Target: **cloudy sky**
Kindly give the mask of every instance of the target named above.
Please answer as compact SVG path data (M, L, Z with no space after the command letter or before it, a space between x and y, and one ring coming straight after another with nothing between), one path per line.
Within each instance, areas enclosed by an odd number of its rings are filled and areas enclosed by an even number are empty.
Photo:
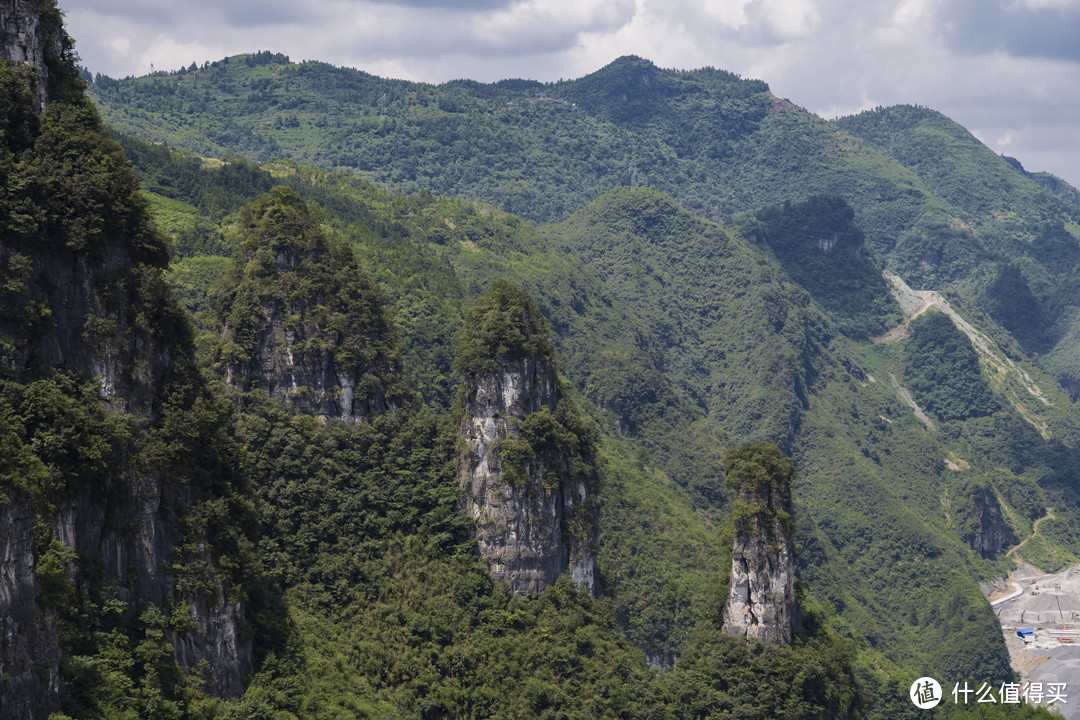
M435 82L465 77L486 81L517 77L545 80L580 77L627 53L643 56L664 67L693 68L709 65L767 81L775 93L828 118L882 105L913 102L940 110L971 130L992 149L1019 158L1028 170L1048 170L1080 187L1080 0L449 0L191 0L181 3L157 0L59 0L85 66L119 78L188 64L261 49L357 68L383 76Z

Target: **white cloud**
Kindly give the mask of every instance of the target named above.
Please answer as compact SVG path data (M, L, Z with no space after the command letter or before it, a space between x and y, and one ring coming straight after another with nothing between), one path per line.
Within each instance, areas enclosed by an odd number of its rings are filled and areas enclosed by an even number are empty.
M893 23L899 26L909 26L914 24L926 17L931 4L930 0L903 0L896 8L892 16Z
M130 38L121 36L119 36L107 42L107 46L113 49L120 57L126 57L130 49L131 45Z
M726 29L737 30L745 26L749 21L746 11L746 7L752 0L728 0L715 2L707 2L703 4L702 13L710 22Z
M913 43L922 44L921 39L933 33L932 22L932 0L903 0L890 14L886 23L874 28L872 32L873 36L876 41L888 46L896 46Z
M803 38L809 35L821 25L821 18L816 5L812 0L761 0L761 6L765 17L774 33L780 38L787 40L798 38Z
M632 20L635 10L634 0L527 0L477 19L472 35L473 40L488 47L521 51L539 47L555 47L561 49L573 44L580 33L601 33L614 32Z
M187 66L194 62L201 64L203 60L211 56L213 51L208 47L198 42L192 42L182 43L165 34L160 34L138 56L137 65L141 67L148 67L152 66L157 70L169 70Z

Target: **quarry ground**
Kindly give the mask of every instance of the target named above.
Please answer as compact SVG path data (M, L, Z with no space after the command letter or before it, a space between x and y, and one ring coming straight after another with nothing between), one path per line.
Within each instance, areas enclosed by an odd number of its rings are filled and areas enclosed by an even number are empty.
M1066 718L1080 720L1080 565L1052 574L1043 574L1025 562L1007 578L982 587L1000 620L1013 667L1022 677L1024 683L1067 683L1067 704L1053 706ZM1036 640L1026 643L1015 634L1018 627L1033 627L1036 632ZM1076 637L1075 643L1061 643L1060 637Z

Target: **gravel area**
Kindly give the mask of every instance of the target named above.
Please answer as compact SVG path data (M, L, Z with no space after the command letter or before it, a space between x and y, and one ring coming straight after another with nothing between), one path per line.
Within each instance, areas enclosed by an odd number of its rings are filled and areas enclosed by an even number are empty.
M1025 563L1007 578L983 589L993 601L997 601L993 608L1000 619L1014 669L1021 674L1024 682L1043 683L1044 688L1050 683L1066 683L1066 703L1052 705L1067 720L1080 720L1080 565L1051 575L1043 575ZM1033 627L1036 631L1036 640L1027 643L1015 635L1016 627ZM1061 643L1060 637L1075 638L1075 643ZM1021 594L1010 598L1018 588Z

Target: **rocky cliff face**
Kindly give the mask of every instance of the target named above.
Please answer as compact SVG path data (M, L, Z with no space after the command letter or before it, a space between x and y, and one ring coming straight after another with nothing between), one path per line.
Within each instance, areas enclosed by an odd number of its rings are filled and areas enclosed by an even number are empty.
M0 120L1 163L8 191L0 201L0 381L6 383L0 417L4 438L0 457L0 718L44 717L57 708L68 690L60 664L65 645L57 621L74 604L107 587L126 608L122 622L135 621L150 604L163 607L170 601L191 603L192 621L186 631L172 634L177 659L189 670L204 660L211 670L207 690L224 694L239 692L251 664L251 642L238 640L244 608L224 601L225 590L182 597L171 574L179 543L190 538L181 516L204 496L203 488L160 456L136 456L169 411L161 408L161 387L183 376L191 393L198 394L187 323L171 299L161 274L168 261L168 246L150 223L129 164L85 101L76 94L50 103L49 81L72 81L76 69L60 55L66 43L58 13L50 2L0 0L3 59L36 67L36 79L21 68L0 64L7 111ZM52 432L67 407L90 408L99 424L118 427L122 447L112 447L98 435L95 445L79 445L85 427ZM97 388L97 397L64 395L88 381ZM99 623L98 617L68 618L80 633L93 634L82 623ZM42 386L55 394L34 398L33 389ZM19 393L27 395L21 410L14 406ZM46 75L47 63L58 77ZM188 462L174 457L177 468ZM47 118L36 116L48 106Z
M59 58L63 50L63 34L58 17L49 13L43 17L40 11L41 0L0 0L0 58L18 66L25 65L32 69L34 80L31 90L37 111L44 111L48 103L48 74L47 53Z
M208 670L205 688L209 694L220 697L234 697L243 694L245 679L252 668L252 639L241 635L241 629L246 621L246 609L244 603L239 601L224 601L203 596L190 601L190 618L193 630L183 633L170 633L170 642L174 645L177 662L187 670L196 670L205 662Z
M275 188L274 195L248 209L249 232L244 244L247 262L233 266L230 283L220 301L223 321L221 353L225 381L243 391L259 388L284 401L296 411L348 420L384 412L400 406L401 360L395 346L393 329L382 308L384 301L376 286L360 269L350 249L323 236L304 202L287 188Z
M57 617L54 610L40 609L36 603L37 590L34 580L33 530L37 516L24 501L0 505L0 718L36 718L56 703L64 686L59 667L61 656L56 628Z
M959 503L957 510L966 517L958 517L961 537L967 545L984 556L994 555L1017 542L1015 534L1004 518L998 499L990 485L976 484L966 489L968 497Z
M733 559L729 597L723 609L723 621L725 632L732 635L758 639L768 644L786 644L790 642L795 621L793 543L779 527L766 528L759 521L755 521L749 530L737 534L733 546Z
M102 494L89 488L47 519L31 509L28 503L7 495L7 505L0 503L0 679L0 717L24 718L41 717L56 708L68 689L60 670L61 650L57 629L58 609L41 603L42 586L35 549L35 528L50 520L53 537L82 557L100 561L89 566L72 561L64 565L75 593L81 594L91 587L110 587L126 608L122 622L133 623L149 602L163 608L172 599L187 600L191 622L185 632L169 632L179 665L189 671L204 663L208 669L206 690L216 695L239 695L252 663L251 640L240 637L239 629L245 620L243 603L202 595L179 599L168 567L176 558L175 547L182 539L182 524L173 509L193 505L192 489L149 477L132 477L132 483Z
M96 379L101 399L117 410L147 417L160 378L173 361L174 342L183 335L185 322L169 300L160 272L168 261L168 246L151 228L146 208L136 200L138 183L119 146L113 142L84 98L72 96L43 118L38 114L49 102L44 80L38 83L26 68L0 63L5 109L0 121L0 144L5 145L0 170L9 191L0 202L0 333L6 341L0 349L0 369L16 376L37 376L58 370ZM43 62L42 37L67 38L57 23L38 19L36 2L1 2L5 56L21 62ZM53 50L48 51L57 84L70 89L76 70Z
M537 452L530 442L522 457L508 451L513 443L523 442L522 427L532 414L556 409L556 372L550 363L533 357L502 361L496 371L478 373L466 379L466 400L462 431L466 447L461 459L461 473L466 509L476 522L479 552L488 562L492 575L519 594L538 592L553 584L563 571L569 569L573 580L590 594L598 594L596 552L598 542L595 503L597 490L594 473L574 478L566 458L557 451Z
M1060 375L1058 380L1068 397L1074 402L1080 399L1080 381L1067 375Z
M144 315L169 314L170 308L155 305L160 297L149 297L140 291L161 278L149 276L124 245L121 237L97 254L80 253L67 247L38 247L0 240L0 275L12 280L0 291L0 297L11 311L0 311L0 335L9 340L5 369L17 375L36 375L53 371L67 372L94 379L101 400L117 411L145 417L150 414L156 386L174 360L171 346L156 340ZM153 294L164 291L160 283ZM134 315L143 314L142 323Z
M467 314L459 345L456 368L464 374L465 393L461 429L464 445L458 462L464 507L476 523L477 545L493 576L519 594L543 591L568 569L575 582L593 596L599 593L597 566L598 528L598 485L592 436L570 400L560 398L553 350L547 340L547 324L532 298L522 288L497 280Z
M728 485L737 491L730 588L722 613L724 631L730 635L757 639L768 644L784 645L791 642L793 630L798 626L798 612L794 592L794 546L791 519L790 482L794 475L794 469L773 444L753 443L729 453L726 460Z

